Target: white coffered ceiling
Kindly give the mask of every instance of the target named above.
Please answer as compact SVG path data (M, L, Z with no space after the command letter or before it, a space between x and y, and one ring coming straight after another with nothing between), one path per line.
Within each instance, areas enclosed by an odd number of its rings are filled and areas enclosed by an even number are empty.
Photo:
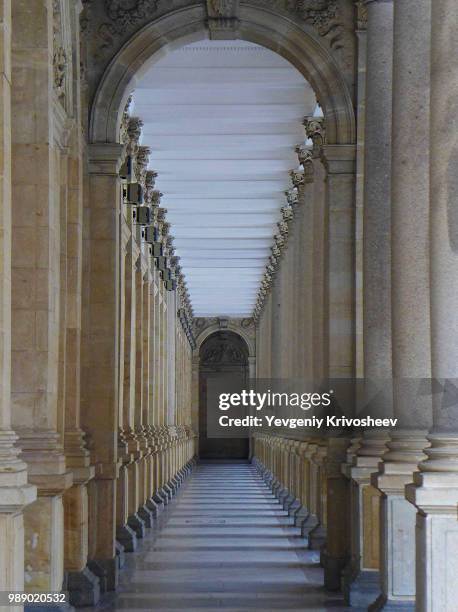
M288 171L298 165L294 147L304 140L303 117L313 113L316 103L312 89L295 68L277 54L260 46L240 41L202 41L172 52L152 65L136 84L132 112L144 120L142 144L151 147L150 168L158 171L157 188L163 193L162 204L166 209L176 249L188 286L195 316L250 316L254 303L280 217L280 209L285 203L284 190L291 186Z

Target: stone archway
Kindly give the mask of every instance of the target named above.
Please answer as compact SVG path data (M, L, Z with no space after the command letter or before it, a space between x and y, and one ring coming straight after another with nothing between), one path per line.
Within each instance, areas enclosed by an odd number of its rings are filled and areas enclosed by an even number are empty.
M341 39L345 26L327 13L325 8L318 10L296 8L292 16L284 10L279 10L269 6L255 6L251 3L241 2L234 15L218 17L221 23L220 38L238 38L264 46L278 53L294 65L315 90L326 117L326 137L328 144L353 144L355 140L355 119L351 90L353 77L351 73L352 41L347 35L344 44ZM100 69L95 55L93 74L100 73L99 78L93 78L95 84L89 130L89 140L93 143L114 143L118 141L119 125L122 111L129 93L135 86L135 78L148 64L169 51L186 44L215 36L208 27L212 20L203 2L194 3L180 9L170 10L147 22L133 33L111 57L105 53L104 68ZM98 30L104 33L106 41L102 46L105 50L115 48L122 20L126 23L126 32L132 22L145 21L146 11L134 13L126 9L122 12L113 10L114 23L101 23ZM345 59L340 61L343 44L347 45ZM236 20L236 29L229 25L231 20ZM321 21L328 24L324 29Z
M87 93L91 101L88 155L89 169L87 208L89 214L85 216L84 247L87 263L83 277L87 326L84 342L83 427L90 435L97 452L96 461L104 467L97 472L90 491L91 524L97 524L102 503L113 528L116 520L116 494L119 465L117 436L123 411L120 378L122 339L120 325L123 315L123 271L125 249L131 245L128 232L123 232L121 213L122 194L119 170L125 155L125 146L120 143L119 127L125 102L135 83L135 77L152 62L170 50L188 43L210 37L207 2L192 0L177 0L172 3L164 0L118 0L110 3L92 3L90 10L99 14L91 22L91 27L104 34L103 49L100 53L100 38L94 37L96 48L88 48ZM352 372L352 320L341 333L342 296L340 292L342 278L353 278L354 261L352 248L353 236L355 157L355 122L352 96L355 64L350 41L348 62L339 61L333 30L319 33L321 9L310 24L309 13L302 14L297 7L315 2L285 3L296 7L295 11L273 8L283 3L253 0L239 3L236 33L227 28L223 35L232 36L270 48L292 63L314 88L325 115L326 139L322 151L326 166L326 210L330 211L327 230L328 235L344 235L327 254L329 259L327 284L330 319L340 319L329 339L329 352L336 355L333 372ZM90 533L91 558L105 560L113 569L115 557L114 541L106 538L101 531ZM353 295L345 295L345 317L351 319ZM107 441L100 426L102 422L115 434ZM194 342L188 321L185 333ZM166 310L162 299L162 312Z
M209 335L202 343L199 350L199 459L247 459L249 452L249 438L234 438L230 437L218 438L212 436L210 421L217 407L209 404L211 400L209 394L210 386L215 389L241 390L246 387L248 379L248 347L241 336L229 330L220 330Z

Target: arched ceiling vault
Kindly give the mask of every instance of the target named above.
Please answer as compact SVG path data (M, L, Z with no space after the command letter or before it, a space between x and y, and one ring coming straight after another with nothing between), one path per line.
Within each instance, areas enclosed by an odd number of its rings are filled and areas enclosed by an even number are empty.
M150 167L158 173L157 187L163 194L161 205L166 208L176 251L189 289L194 314L199 317L216 316L242 317L251 315L280 217L280 208L286 204L284 191L291 186L289 171L298 165L295 145L304 141L303 116L313 114L317 99L311 87L297 70L278 54L257 44L235 41L203 41L184 46L169 53L155 63L137 79L131 111L143 120L142 144L151 148Z

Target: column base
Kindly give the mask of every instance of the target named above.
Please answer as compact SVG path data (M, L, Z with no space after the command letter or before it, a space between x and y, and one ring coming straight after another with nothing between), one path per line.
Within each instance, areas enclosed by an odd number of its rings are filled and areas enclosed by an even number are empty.
M289 510L296 500L296 499L294 495L290 493L283 501L283 509L289 512Z
M161 498L164 505L168 505L172 497L165 487L167 485L165 485L159 489L157 493L160 497Z
M327 551L325 546L321 554L321 562L324 569L324 585L326 590L331 591L339 591L342 586L342 574L348 560L347 557L332 557Z
M301 506L301 507L298 511L294 516L295 524L296 527L300 527L302 530L302 527L307 520L310 515L310 512L303 506Z
M294 517L296 516L302 507L301 503L298 499L294 499L293 503L289 506L288 511L289 516Z
M309 534L314 528L318 526L319 522L317 516L314 514L310 513L307 517L303 522L301 526L301 536L304 538L308 538Z
M125 552L134 552L137 547L137 539L135 531L128 525L125 525L116 529L116 538L123 547Z
M151 528L153 524L153 521L154 517L153 513L148 507L146 503L139 507L137 513L139 517L142 521L143 521L146 528Z
M156 503L152 497L146 501L145 504L150 511L152 512L153 518L157 518L162 508L162 504L160 504Z
M136 537L140 539L144 537L145 533L145 523L136 512L128 517L127 521L127 525L135 532Z
M404 602L389 600L383 595L380 595L375 602L368 607L368 612L378 612L382 610L389 612L414 612L416 608L415 601Z
M380 576L379 571L368 571L366 570L359 573L354 580L351 580L349 575L344 574L343 586L345 603L353 607L361 607L367 609L379 597L381 588L380 585Z
M174 495L174 491L170 483L166 483L163 487L163 489L169 500L171 500L172 499Z
M152 498L155 503L162 507L163 507L168 504L168 499L162 491L163 490L159 489L153 494Z
M124 567L125 561L125 551L124 547L119 541L115 540L115 549L116 557L118 564L118 568L121 569Z
M308 532L308 548L312 550L321 550L324 546L326 541L327 533L326 527L320 524L319 524Z
M88 561L87 565L93 574L95 574L99 579L101 585L103 585L102 591L115 591L118 585L118 577L119 571L117 558L116 557L112 559L99 559Z
M77 607L90 606L96 606L100 598L101 592L99 578L86 566L81 572L68 572L67 577L67 587L69 594L69 603L73 606Z

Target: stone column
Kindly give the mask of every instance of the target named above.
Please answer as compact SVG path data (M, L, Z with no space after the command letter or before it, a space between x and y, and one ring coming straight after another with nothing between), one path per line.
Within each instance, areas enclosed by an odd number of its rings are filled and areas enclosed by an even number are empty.
M342 474L341 465L345 459L347 449L349 445L349 439L345 437L339 437L330 432L326 448L326 460L324 473L327 504L327 538L321 557L324 570L324 584L327 590L339 590L341 586L341 578L343 569L348 559L349 545L347 534L350 518L348 514L348 500L350 495L348 479Z
M355 145L323 145L323 156L326 173L326 198L328 214L328 229L326 238L328 246L328 274L327 283L329 324L328 351L329 358L328 375L329 379L340 378L353 379L355 369L355 348L354 335L355 331L354 278L354 233L355 211Z
M10 396L11 352L11 127L10 119L11 71L10 59L11 49L11 3L7 0L0 5L0 43L2 51L0 58L0 94L2 102L2 113L0 119L0 183L1 187L0 206L0 391L0 543L0 567L4 569L0 573L0 591L24 591L24 541L23 508L36 499L36 487L27 483L27 465L18 457L19 451L15 445L18 438L11 427L11 400Z
M137 506L135 511L146 527L152 527L152 515L146 503L147 497L146 486L149 458L149 451L146 424L147 424L147 411L148 399L145 393L145 376L148 364L148 345L145 346L145 335L148 331L148 319L149 313L148 300L144 298L150 294L145 282L148 271L148 256L144 253L145 245L137 233L140 254L137 261L136 282L135 348L136 354L135 365L135 433L139 443L140 454L138 460Z
M72 7L71 16L71 25L74 53L73 69L74 113L75 119L69 143L66 178L62 185L62 190L66 195L66 280L64 288L66 293L65 332L65 419L64 449L67 467L73 471L73 486L65 492L63 497L64 511L64 568L67 574L67 587L70 593L70 603L78 605L97 605L102 584L87 566L88 556L88 502L87 483L94 477L95 469L90 463L90 454L86 446L81 425L81 345L82 311L81 306L83 255L83 145L80 52L80 37L79 24L81 3L70 3Z
M363 271L364 295L364 372L365 378L383 379L391 377L391 297L390 293L391 275L390 241L391 223L390 207L391 193L391 126L392 117L393 5L392 0L368 0L367 58L365 146L364 220Z
M355 320L356 345L355 349L356 357L356 365L355 370L357 378L362 377L364 369L363 322L363 291L362 280L363 258L363 220L364 186L365 134L366 73L367 47L366 49L367 9L364 0L356 1L357 23L356 35L357 39L357 54L356 123L357 129L356 162L355 207Z
M12 331L11 394L13 425L20 437L22 456L29 466L29 481L38 486L38 500L25 509L25 563L30 569L26 576L26 588L30 590L61 590L63 581L64 529L62 495L72 484L72 474L67 471L63 449L64 407L59 397L59 335L62 310L61 275L61 200L60 181L61 155L67 144L68 133L57 118L66 115L56 96L50 60L53 55L53 2L33 0L27 3L12 2L12 94L14 110L12 117L12 201L21 203L12 207L12 280L11 327ZM32 23L34 35L30 35Z
M314 209L313 186L314 176L310 150L299 146L295 149L298 154L299 162L303 169L302 179L298 187L298 195L293 222L296 244L294 263L297 289L295 316L296 329L293 339L295 343L295 377L310 385L313 378L313 302L314 298L313 287L314 262L313 255L313 215Z
M458 223L456 201L458 185L458 166L456 152L456 136L458 128L458 66L455 60L458 50L458 5L452 0L433 0L432 4L431 53L431 163L430 167L431 279L431 341L433 392L433 427L428 437L432 447L426 449L427 460L420 464L420 471L414 475L414 485L407 486L407 498L418 507L416 532L417 611L430 611L453 610L458 600L458 515L458 311L455 306L458 302Z
M280 378L281 374L281 352L280 339L281 335L280 331L281 315L281 306L282 300L280 282L281 268L275 276L271 289L272 301L272 320L271 325L272 343L271 376L273 379Z
M86 260L83 276L87 291L83 294L83 305L86 311L85 327L83 331L82 423L90 441L91 458L96 467L95 479L89 483L89 558L102 568L106 576L108 590L114 589L117 581L117 566L115 550L116 496L116 482L118 475L117 439L118 433L119 384L120 276L120 209L121 197L118 173L123 153L122 144L90 144L89 151L89 193L90 201L85 232L85 244Z
M426 434L431 424L432 412L431 397L425 390L422 395L420 389L431 376L430 351L429 229L429 109L430 86L429 81L431 0L405 0L394 5L392 172L391 226L392 230L392 338L393 362L393 412L398 421L397 428L391 431L388 450L379 466L379 474L372 474L372 484L382 491L381 562L382 592L376 606L405 605L415 608L415 507L404 498L404 488L411 480L419 462L425 457L422 451L428 445Z
M82 183L82 155L79 129L74 127L70 154L68 161L66 210L67 214L66 233L66 262L67 276L65 285L66 299L65 323L66 329L63 338L65 342L65 422L64 449L67 465L73 472L73 486L65 492L63 497L64 511L64 566L67 573L67 582L71 603L79 605L96 605L99 599L100 589L99 581L87 567L88 549L88 519L87 482L94 477L95 469L90 464L90 453L86 447L80 421L81 399L81 304L82 276L82 236L83 214Z
M351 391L355 374L355 169L355 145L323 145L322 156L326 173L325 185L326 189L327 228L326 236L327 244L327 271L326 286L328 313L327 348L328 361L327 374L330 381L337 379L344 379L349 383L338 399L346 415L353 405L353 395ZM327 534L327 538L322 557L325 573L325 585L331 589L338 589L341 581L341 574L347 559L345 533L348 528L347 516L340 508L345 508L348 486L343 475L337 465L344 457L350 439L341 436L339 431L330 431L324 444L329 454L329 469L323 469L322 473L330 519L327 523L332 527ZM335 388L335 382L329 382L330 388Z
M362 400L365 413L375 416L392 416L392 398L389 386L392 374L391 363L391 264L390 243L391 221L390 207L391 191L391 148L393 29L393 0L370 0L366 2L368 16L367 37L366 99L364 193L363 244L363 286L364 392ZM370 484L370 474L377 470L378 463L385 451L389 432L379 429L365 431L352 470L352 477L357 486L351 488L359 511L352 518L352 529L356 534L359 547L345 576L345 589L347 598L352 605L367 606L377 598L380 592L378 536L380 511L379 504L380 492ZM379 393L371 393L374 386L379 389Z

